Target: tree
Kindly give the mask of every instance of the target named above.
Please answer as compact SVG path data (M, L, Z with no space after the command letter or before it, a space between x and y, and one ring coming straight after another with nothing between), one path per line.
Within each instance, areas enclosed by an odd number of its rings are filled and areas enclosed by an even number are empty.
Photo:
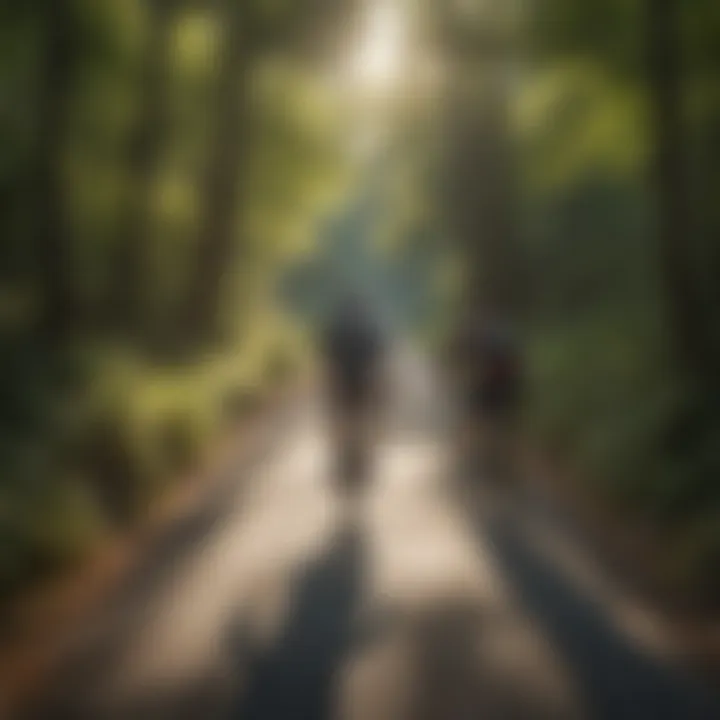
M42 23L44 44L39 86L37 115L38 119L35 186L36 203L35 232L35 249L42 292L42 325L47 336L55 341L66 339L73 326L77 324L80 309L75 290L69 225L66 210L63 171L63 153L70 116L73 82L78 65L80 40L73 0L48 0L43 4Z
M217 321L219 304L227 271L232 267L235 257L240 184L248 129L248 89L250 54L250 41L243 4L234 0L226 0L223 5L224 31L218 58L218 73L214 96L214 130L212 134L205 179L202 185L201 214L195 261L192 266L180 332L183 339L192 343L215 340L218 334Z
M504 12L491 13L488 8L476 12L470 4L469 10L443 6L439 11L440 42L452 70L446 132L448 142L444 176L446 185L445 206L447 221L456 240L467 254L471 264L465 281L468 302L506 312L517 308L517 295L521 282L515 223L514 170L512 130L510 124L510 95L508 69L513 60L512 17Z
M128 141L128 203L123 215L115 243L113 268L108 295L109 304L107 316L118 331L126 335L142 336L147 298L147 251L150 240L148 233L150 228L152 190L163 145L163 136L167 129L168 102L167 97L167 59L173 19L177 4L176 0L148 0L146 4L148 26L138 96L138 113Z
M698 286L700 278L694 263L694 252L697 227L691 215L686 157L686 137L683 125L683 111L684 107L679 16L675 0L648 0L647 39L649 57L648 72L656 144L654 178L656 188L658 249L673 353L681 368L688 376L699 380L711 378L716 371L707 324L707 320Z
M232 274L243 239L237 237L242 213L242 186L248 151L249 115L252 111L250 92L251 73L261 58L279 49L304 55L311 39L322 45L330 33L328 17L335 22L354 5L352 0L335 3L324 0L306 0L302 2L287 2L271 7L259 3L223 0L224 34L218 59L218 75L213 104L215 120L201 200L202 214L188 289L181 315L179 334L186 344L194 345L214 342L221 334L219 309L228 277ZM331 24L338 34L339 24Z

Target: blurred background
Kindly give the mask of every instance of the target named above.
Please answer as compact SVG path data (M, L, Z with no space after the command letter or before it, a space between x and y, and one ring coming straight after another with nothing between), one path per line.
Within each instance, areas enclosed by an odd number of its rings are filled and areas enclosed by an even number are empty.
M713 0L25 0L0 6L0 596L6 609L90 555L109 538L133 527L194 468L202 467L219 436L286 389L308 381L317 368L314 338L344 289L361 290L392 337L412 337L423 353L441 353L463 312L491 304L520 327L527 378L522 436L528 448L571 472L570 489L613 517L653 531L663 582L716 604L720 594L720 320L720 6Z

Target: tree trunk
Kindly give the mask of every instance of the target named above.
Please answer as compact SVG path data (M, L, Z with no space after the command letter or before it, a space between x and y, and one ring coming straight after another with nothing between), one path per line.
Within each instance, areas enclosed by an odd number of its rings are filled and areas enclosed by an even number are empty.
M520 281L514 212L514 184L511 147L504 92L495 86L480 93L459 91L450 106L452 115L447 133L450 141L446 209L448 220L460 245L468 259L468 274L466 278L467 303L506 314L514 310L517 304L517 292Z
M146 329L145 315L148 305L147 249L150 241L148 234L151 225L152 193L162 147L163 136L167 129L168 100L167 95L167 59L175 4L174 0L149 0L149 27L139 99L140 111L128 143L129 169L129 202L117 236L110 280L108 315L115 330L138 341Z
M683 103L679 17L675 0L648 0L648 23L649 79L656 144L656 153L653 177L656 190L660 267L667 311L667 320L672 352L680 369L692 379L699 380L709 377L713 371L704 313L697 287L699 277L693 262L694 225L692 221L684 154Z
M72 254L63 178L63 155L69 120L72 84L78 60L78 42L76 20L70 0L52 0L44 4L44 24L45 44L38 99L38 133L36 179L35 249L42 295L41 314L42 332L51 341L64 341L78 320L77 315L80 309L72 269Z
M245 115L247 104L248 53L243 30L242 3L229 1L225 3L227 15L225 33L219 60L219 71L215 96L215 122L208 159L207 172L202 189L201 218L197 240L195 261L192 265L185 306L182 310L180 334L183 343L191 347L216 340L220 333L220 310L225 284L232 273L238 244L240 194L244 163L243 153L247 122Z

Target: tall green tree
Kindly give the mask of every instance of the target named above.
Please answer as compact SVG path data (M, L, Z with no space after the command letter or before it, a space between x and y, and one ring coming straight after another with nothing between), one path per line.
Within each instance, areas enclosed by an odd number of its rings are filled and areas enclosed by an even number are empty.
M149 0L145 3L147 27L144 51L140 64L137 111L134 123L126 143L128 163L127 192L128 202L124 208L115 241L108 297L107 320L124 335L142 339L145 329L146 307L148 300L148 249L151 242L152 204L153 190L169 124L168 77L169 73L168 62L174 17L179 3L175 0Z
M239 221L240 187L248 137L249 87L251 55L251 39L244 5L234 0L226 0L223 4L223 34L218 55L218 75L213 99L214 119L205 177L201 190L201 216L197 241L196 257L192 267L186 301L182 315L182 336L192 342L217 339L218 307L222 297L223 281L236 259L237 240L236 235Z
M450 69L445 135L447 142L444 172L445 186L445 213L451 233L467 255L470 265L465 281L467 302L507 312L517 308L518 290L522 283L517 240L514 153L510 112L511 94L509 71L515 61L512 26L514 19L499 5L484 6L474 3L444 5L437 9L439 39L444 57Z
M35 251L42 297L41 304L42 324L47 337L57 340L65 339L79 320L78 315L80 311L73 274L73 260L67 206L66 183L63 175L65 146L71 114L74 84L80 60L81 41L77 11L73 0L48 0L42 4L41 20L43 41L42 58L39 74L37 118L36 172L34 182L35 206Z
M655 139L655 154L654 179L656 191L657 237L668 322L674 355L681 369L690 377L706 380L713 377L716 372L708 323L712 321L703 305L700 274L697 267L697 227L689 197L689 177L687 165L687 136L684 124L685 108L681 22L678 3L674 0L647 0L647 19L648 75Z
M227 281L232 277L243 242L237 231L242 224L243 186L249 150L250 114L252 110L252 72L263 58L279 50L300 57L314 56L317 47L326 46L328 37L342 37L340 20L355 6L351 0L333 3L326 0L287 1L272 5L234 0L225 0L222 4L223 32L218 58L218 74L213 103L214 125L202 189L200 224L186 299L181 312L179 334L192 344L212 342L221 334L219 310Z

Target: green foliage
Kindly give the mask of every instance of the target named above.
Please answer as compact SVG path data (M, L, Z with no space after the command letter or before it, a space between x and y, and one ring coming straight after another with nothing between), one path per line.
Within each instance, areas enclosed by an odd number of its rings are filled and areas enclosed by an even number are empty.
M546 191L553 187L569 187L585 174L604 171L620 177L636 177L646 162L649 138L647 122L644 118L643 98L636 87L619 85L596 65L586 63L559 64L534 74L519 98L516 123L523 142L523 160L531 173L527 182Z
M651 3L617 1L580 3L553 0L538 7L533 27L538 60L523 83L516 109L525 197L522 236L533 288L533 305L529 311L530 425L534 432L571 458L584 470L599 495L653 521L672 537L677 551L669 563L677 580L698 582L707 576L718 556L720 501L717 445L720 429L715 388L681 370L673 359L678 350L668 309L674 301L656 229L661 217L648 178L656 179L651 161L659 138L647 110L651 91L641 50L647 45ZM717 220L711 195L719 186L713 170L720 156L707 128L718 119L719 97L705 79L716 76L717 64L708 51L707 38L717 36L718 12L703 2L677 4L685 35L680 57L668 59L678 63L688 122L682 147L692 185L691 214L697 225L684 228L679 242L702 296L708 301L698 324L717 338L718 327L712 308L719 264L708 265Z
M105 532L133 524L181 476L199 464L228 419L254 411L270 392L302 371L308 355L305 339L273 305L274 282L295 256L310 251L318 219L346 188L348 179L335 104L308 67L297 60L295 41L310 31L308 4L260 1L201 4L130 0L77 0L61 2L5 3L0 11L0 91L5 101L0 116L0 201L6 210L0 219L0 460L0 598L82 556ZM235 134L248 133L238 165L243 183L236 191L237 221L230 229L233 262L205 288L222 299L216 315L230 330L219 345L196 337L180 346L176 330L197 260L213 252L212 239L199 235L212 167L212 132L223 119L214 100L227 56L223 43L238 11L241 15L244 53L236 66L238 92L245 92ZM38 325L48 310L47 247L55 247L53 271L73 297L73 311L59 334ZM55 209L57 226L37 244L37 215L43 203ZM40 137L39 108L49 107L58 137ZM64 57L63 63L48 63L50 49ZM62 102L45 102L58 87Z

